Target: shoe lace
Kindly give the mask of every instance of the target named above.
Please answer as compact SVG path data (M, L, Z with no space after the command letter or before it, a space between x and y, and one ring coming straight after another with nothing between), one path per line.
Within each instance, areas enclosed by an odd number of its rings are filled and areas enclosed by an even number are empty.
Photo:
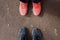
M35 8L38 8L39 6L39 4L38 6L36 2L35 4Z
M23 9L27 6L23 3L22 5L21 5Z
M26 5L22 5L23 10L25 6Z

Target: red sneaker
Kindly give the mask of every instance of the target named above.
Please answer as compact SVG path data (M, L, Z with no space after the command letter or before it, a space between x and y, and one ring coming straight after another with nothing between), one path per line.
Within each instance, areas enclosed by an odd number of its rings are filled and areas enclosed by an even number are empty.
M20 1L19 10L20 14L23 16L25 16L27 13L28 7L28 3L25 3Z
M36 14L36 16L40 14L41 12L41 2L35 3L34 2L32 3L33 7L33 12L35 16Z

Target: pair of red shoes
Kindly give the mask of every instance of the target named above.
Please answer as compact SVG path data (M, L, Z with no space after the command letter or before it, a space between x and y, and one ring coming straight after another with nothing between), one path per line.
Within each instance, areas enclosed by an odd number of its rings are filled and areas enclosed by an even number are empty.
M27 14L28 8L28 3L27 2L25 3L21 1L20 0L19 11L22 16L25 16ZM41 13L41 2L36 3L32 2L33 9L33 13L36 17L37 16Z

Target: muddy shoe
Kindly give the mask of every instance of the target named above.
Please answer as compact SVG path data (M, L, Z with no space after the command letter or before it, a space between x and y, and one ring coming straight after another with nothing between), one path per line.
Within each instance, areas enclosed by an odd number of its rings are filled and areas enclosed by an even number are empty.
M21 28L19 31L19 40L27 40L27 29L25 28Z
M41 31L38 29L33 29L32 32L32 39L35 40L41 40Z
M41 0L32 0L33 12L34 15L37 16L41 13Z
M23 16L25 16L27 14L28 8L28 0L20 0L19 9L20 14Z

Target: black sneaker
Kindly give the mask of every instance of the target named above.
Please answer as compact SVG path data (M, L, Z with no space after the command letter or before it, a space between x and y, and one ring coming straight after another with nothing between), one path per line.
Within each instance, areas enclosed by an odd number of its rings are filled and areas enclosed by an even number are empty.
M41 35L42 35L40 30L36 28L37 29L33 29L32 32L32 40L41 40Z
M21 28L19 31L19 40L27 40L27 29L25 28Z

